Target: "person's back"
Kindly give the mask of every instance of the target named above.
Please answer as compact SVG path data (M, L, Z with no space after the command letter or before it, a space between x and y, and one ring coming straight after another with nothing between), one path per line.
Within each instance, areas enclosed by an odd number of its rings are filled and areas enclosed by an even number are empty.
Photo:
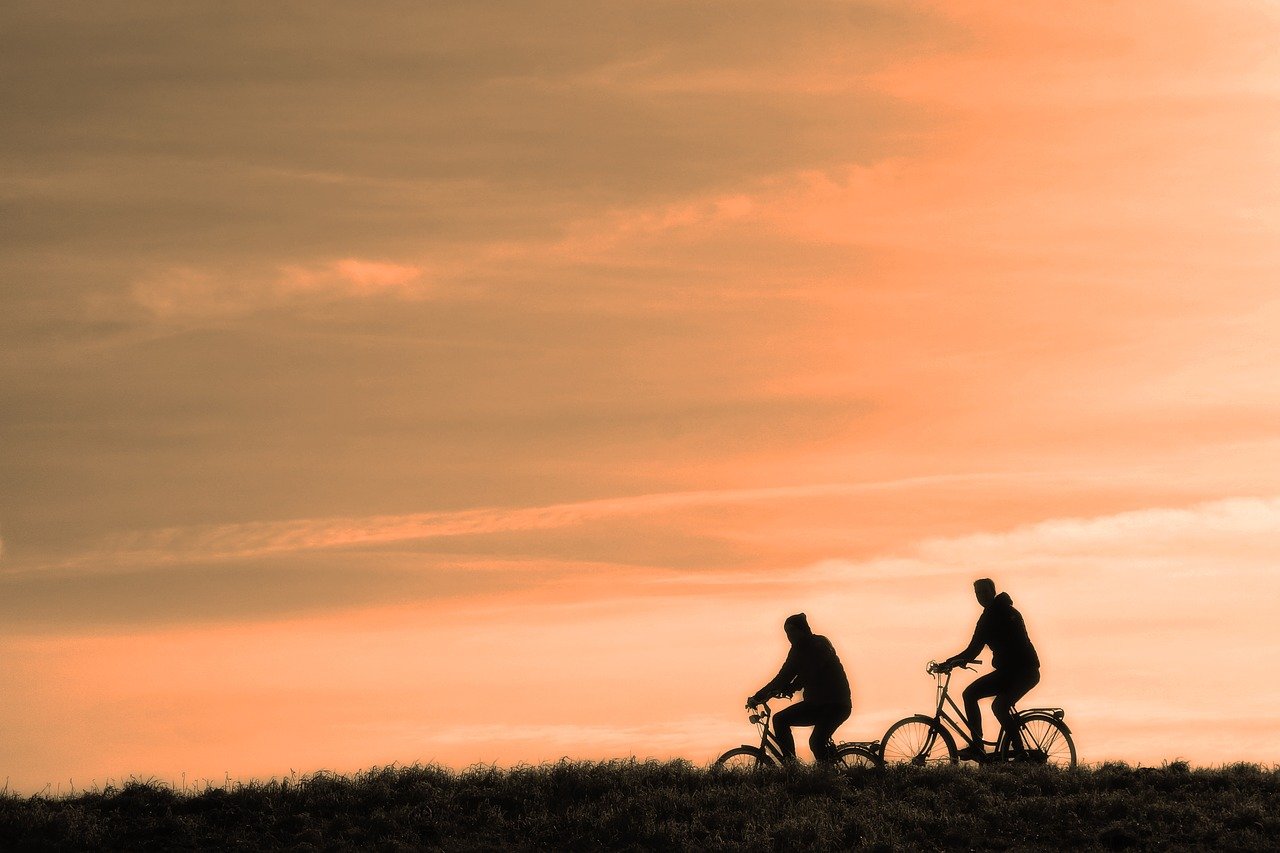
M851 689L845 670L831 642L824 635L811 635L806 639L802 639L793 645L793 653L797 654L797 674L794 684L795 689L803 689L805 700L818 703L851 704Z
M1013 602L1008 593L999 593L984 610L978 621L975 633L981 636L982 643L991 649L993 669L1023 669L1038 668L1040 664L1039 657L1029 637L1021 613L1013 607Z

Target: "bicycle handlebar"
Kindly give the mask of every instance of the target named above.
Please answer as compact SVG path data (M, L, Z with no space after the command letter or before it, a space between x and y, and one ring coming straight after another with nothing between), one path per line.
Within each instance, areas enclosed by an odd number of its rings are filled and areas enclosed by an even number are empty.
M770 699L789 699L793 697L796 691L784 691L772 695L759 702L749 702L746 706L748 709L756 707L767 707L767 704Z
M772 716L772 712L767 699L759 703L747 705L747 710L750 712L748 716L749 722L753 724L762 724L767 725Z
M957 662L949 666L945 663L939 663L935 661L930 661L926 667L926 672L932 675L949 673L954 668L972 669L972 665L979 665L984 662L979 659L974 659L967 661L963 661Z

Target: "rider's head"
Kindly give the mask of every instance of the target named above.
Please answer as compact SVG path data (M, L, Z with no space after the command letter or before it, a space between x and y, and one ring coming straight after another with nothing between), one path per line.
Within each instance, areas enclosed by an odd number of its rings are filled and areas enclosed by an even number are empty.
M996 597L996 588L994 582L989 578L981 578L974 581L974 587L975 595L979 603L984 607L992 603Z
M812 635L811 627L808 624L806 614L802 613L798 613L790 616L784 622L784 629L790 642L794 643L798 640Z

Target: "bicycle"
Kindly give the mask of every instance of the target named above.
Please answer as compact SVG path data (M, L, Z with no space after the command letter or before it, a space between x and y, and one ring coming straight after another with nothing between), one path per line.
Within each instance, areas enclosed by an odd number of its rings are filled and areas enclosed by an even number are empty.
M767 700L749 709L748 721L760 728L761 738L759 747L746 744L726 751L714 762L713 767L726 769L777 767L788 762L770 726L772 711ZM840 742L828 741L828 754L835 756L827 762L841 770L856 767L880 767L881 763L876 742ZM790 698L786 693L772 698Z
M969 733L968 719L948 693L952 668L930 661L925 671L935 677L937 701L933 716L920 714L905 718L890 726L880 743L880 757L884 763L926 766L948 763L957 764L959 760L954 732L970 747L977 746ZM995 753L984 760L991 763L1022 762L1070 768L1077 765L1076 749L1061 708L1030 708L1020 711L1011 707L1011 713L1018 724L1017 732L1011 734L1002 725L997 741L983 741L983 752L987 746L995 746ZM970 669L969 664L981 664L980 659L959 664L961 668ZM947 712L948 705L956 717Z

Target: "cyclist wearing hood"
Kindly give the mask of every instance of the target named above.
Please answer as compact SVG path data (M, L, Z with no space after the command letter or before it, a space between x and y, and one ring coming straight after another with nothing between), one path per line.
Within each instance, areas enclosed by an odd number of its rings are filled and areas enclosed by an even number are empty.
M974 581L975 596L984 609L977 623L973 637L969 646L943 663L943 667L950 668L974 660L984 645L991 649L993 671L975 680L963 692L964 707L974 745L961 749L959 758L981 760L985 754L982 737L983 728L978 699L994 697L991 705L993 714L1007 730L1014 732L1010 708L1040 681L1040 662L1036 651L1030 640L1021 614L1014 608L1011 597L1006 593L997 594L994 582L987 577Z
M824 636L814 635L803 612L788 617L784 622L784 629L791 644L791 649L781 669L773 679L747 700L747 708L753 707L778 694L789 694L803 689L804 699L780 711L773 716L774 732L785 757L795 759L795 746L791 728L797 726L814 726L809 742L815 758L828 761L835 757L828 753L827 746L836 730L851 714L851 693L848 678L831 642Z

